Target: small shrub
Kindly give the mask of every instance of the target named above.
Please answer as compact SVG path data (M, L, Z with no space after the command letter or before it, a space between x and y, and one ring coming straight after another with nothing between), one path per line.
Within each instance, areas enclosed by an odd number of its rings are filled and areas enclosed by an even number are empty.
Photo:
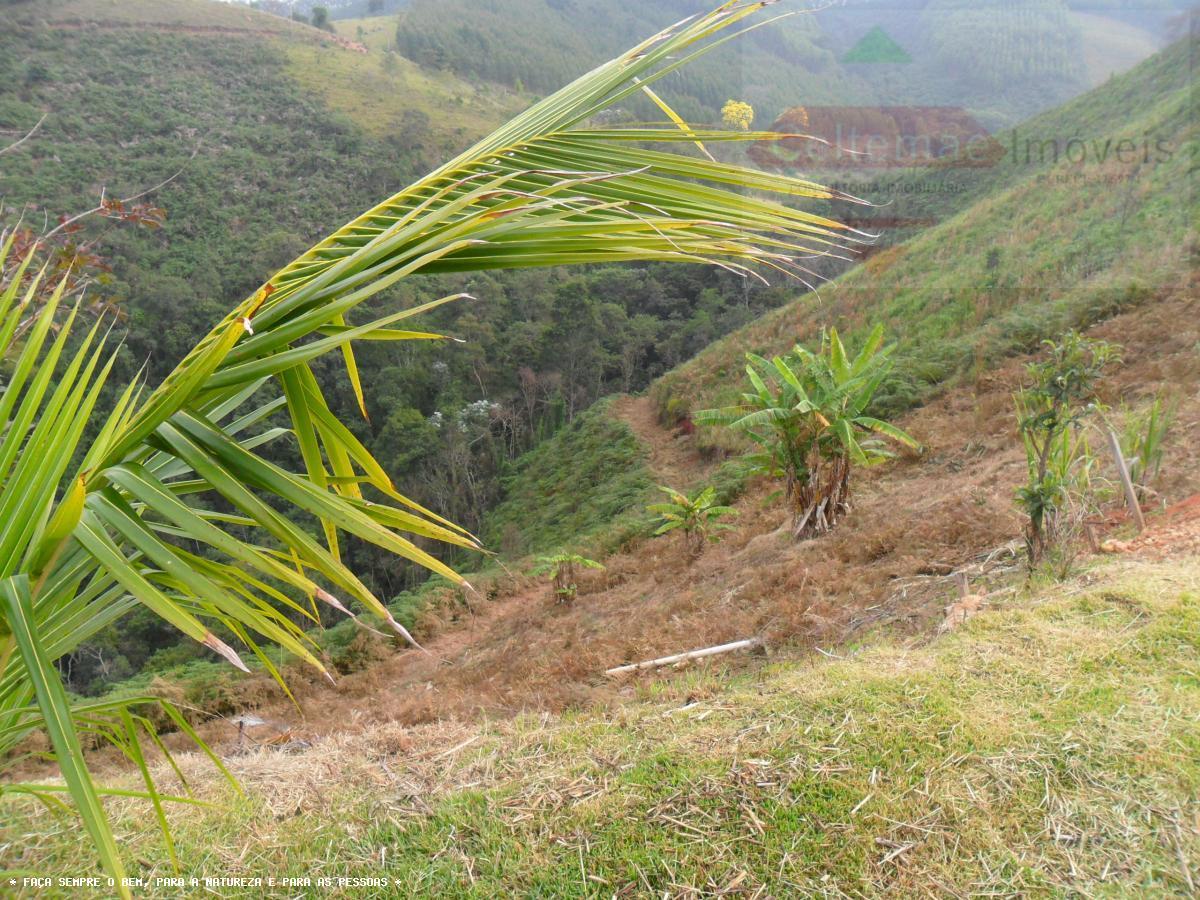
M338 642L337 646L328 649L330 660L338 672L343 675L364 670L383 657L383 647L387 645L384 640L360 628L356 628L348 634L348 639Z
M694 422L703 425L722 425L745 436L760 447L746 459L754 473L785 479L785 494L791 506L794 537L813 537L831 530L849 507L849 483L851 467L876 464L893 456L877 435L917 450L918 442L896 426L865 414L877 391L889 372L892 347L883 347L883 328L876 327L856 356L851 359L834 328L823 337L820 349L814 354L798 344L789 355L767 360L749 353L746 372L753 390L743 394L740 405L694 413Z
M1028 480L1017 492L1017 501L1030 516L1026 529L1027 554L1031 568L1041 562L1051 546L1067 546L1072 536L1072 523L1081 516L1070 512L1086 503L1090 493L1090 474L1093 458L1085 438L1077 433L1077 427L1097 406L1095 387L1106 366L1117 357L1117 348L1107 342L1090 340L1070 331L1059 342L1047 341L1048 358L1027 367L1032 383L1015 396L1019 425L1027 456Z
M529 574L536 576L548 576L551 581L555 597L559 602L568 603L574 600L577 594L576 576L578 567L601 570L605 568L602 564L577 554L558 553L553 555L539 557L534 568Z
M722 517L739 515L737 511L731 507L716 504L716 487L709 485L692 496L665 486L659 486L659 490L668 495L669 502L648 505L647 510L660 516L660 523L654 533L657 537L679 529L684 534L685 542L691 554L696 557L702 552L706 542L718 542L721 531L729 530L734 526L717 521Z
M1159 395L1141 412L1125 409L1124 425L1120 435L1121 450L1128 462L1131 478L1140 497L1144 498L1151 493L1150 485L1157 477L1161 469L1165 438L1174 421L1177 404L1166 402L1163 396Z

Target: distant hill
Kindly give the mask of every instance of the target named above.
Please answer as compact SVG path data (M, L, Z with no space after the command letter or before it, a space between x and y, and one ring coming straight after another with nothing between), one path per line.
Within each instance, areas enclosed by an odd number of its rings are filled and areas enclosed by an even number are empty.
M500 104L446 103L456 90L453 77L397 79L388 93L354 81L355 67L367 68L367 58L334 45L318 30L240 6L203 0L70 0L6 5L7 22L0 39L0 127L13 133L48 115L36 138L0 163L0 195L9 206L31 203L53 215L88 208L104 187L111 196L125 196L183 171L153 199L169 211L165 227L157 233L124 231L110 237L115 280L106 290L124 298L132 316L128 353L150 361L152 374L178 357L226 306L327 231L504 118ZM359 113L377 123L405 122L405 128L362 128ZM390 79L371 58L370 75ZM454 112L434 119L429 113L444 105Z
M1007 354L1032 350L1040 340L1133 307L1158 294L1194 290L1199 249L1191 163L1200 134L1191 69L1198 42L1184 39L1101 87L996 137L1004 156L981 169L950 167L905 174L892 183L895 203L882 215L930 216L941 221L901 243L885 247L816 295L806 294L715 344L664 378L653 389L661 410L674 417L714 404L734 391L746 351L772 355L786 351L797 341L813 340L830 323L854 334L882 321L899 345L897 375L888 403L901 407L920 401L935 387L956 376L979 371Z
M1109 10L1078 15L1065 0L919 0L910 4L828 4L810 14L798 3L776 7L786 18L712 54L663 84L663 91L685 116L709 122L727 98L749 101L764 125L789 106L829 104L946 105L966 107L989 127L1002 127L1066 100L1123 67L1127 68L1157 49L1155 35L1107 16ZM414 0L400 12L396 41L401 52L425 66L541 92L562 82L580 67L602 61L663 24L711 6L707 0ZM1146 24L1164 17L1171 7L1163 3L1156 18L1143 14ZM542 50L530 55L531 44Z

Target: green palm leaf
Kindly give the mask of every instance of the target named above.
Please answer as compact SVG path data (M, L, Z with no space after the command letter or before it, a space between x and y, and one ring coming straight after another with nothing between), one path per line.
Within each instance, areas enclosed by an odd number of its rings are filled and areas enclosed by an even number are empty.
M85 764L69 702L58 673L41 643L27 577L19 575L0 581L0 601L3 605L9 636L19 648L28 682L32 686L41 720L55 750L63 778L74 800L79 814L106 871L117 880L124 876L124 868L101 804L96 787Z
M137 382L126 387L85 451L80 444L113 361L99 324L72 345L75 313L57 310L62 288L39 311L30 307L38 282L23 295L19 276L0 288L0 355L12 363L0 397L0 585L5 619L0 624L0 760L34 729L48 730L70 793L109 874L120 875L122 865L74 734L82 727L117 745L144 771L133 718L110 711L104 720L73 720L53 662L139 603L241 668L241 656L213 632L224 626L265 662L264 645L279 646L320 669L304 630L283 612L319 600L346 614L356 604L413 640L340 557L342 535L364 539L458 584L464 580L414 539L478 549L473 536L398 493L382 467L331 410L310 365L325 352L342 353L357 405L366 413L352 346L355 340L442 340L440 335L393 326L461 296L443 297L358 324L350 320L364 301L411 275L633 260L709 262L747 276L760 267L804 278L803 256L841 253L857 236L846 227L782 201L851 198L802 179L765 174L693 154L695 142L781 140L793 135L712 131L679 123L604 129L589 124L595 115L741 33L733 27L768 4L728 2L712 12L684 20L563 88L419 181L353 220L291 263L230 312L152 392ZM290 472L262 454L274 439L289 433L297 439L304 471ZM151 786L144 795L165 828L164 797ZM300 522L315 516L324 541ZM233 512L212 513L209 500L219 500ZM46 799L54 792L29 785L29 793ZM192 736L183 719L164 708Z
M856 425L890 438L901 444L914 450L920 450L922 445L914 438L906 432L893 424L872 417L860 416L854 419Z

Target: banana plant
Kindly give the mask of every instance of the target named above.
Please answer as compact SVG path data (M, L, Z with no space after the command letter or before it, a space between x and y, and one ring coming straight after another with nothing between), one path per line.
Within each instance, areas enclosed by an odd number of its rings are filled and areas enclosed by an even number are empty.
M716 487L709 485L690 495L667 486L661 486L657 488L667 496L667 501L648 505L647 510L660 516L660 523L654 532L657 537L677 530L682 531L687 549L694 558L702 553L706 542L716 543L720 538L720 532L732 529L732 525L718 521L725 516L738 516L738 511L728 506L716 504Z
M824 335L817 353L797 345L790 354L769 360L749 353L746 374L753 390L742 394L739 405L696 412L692 419L698 424L726 426L748 438L757 447L746 459L753 472L785 480L785 495L791 506L794 537L813 537L831 530L849 507L849 482L852 466L872 466L893 457L881 437L918 451L920 443L897 426L866 414L870 402L890 370L891 347L883 347L883 326L876 326L856 356L851 360L835 328Z
M596 561L577 554L560 551L556 554L538 557L535 561L535 567L529 571L531 576L546 576L550 579L555 599L560 603L572 603L577 595L578 587L576 583L577 569L581 568L599 570L604 570L605 566Z
M101 322L85 328L75 310L60 310L61 288L37 311L17 279L0 288L0 359L7 360L0 405L0 758L11 762L43 732L62 774L62 783L4 785L3 793L29 795L57 809L70 797L102 865L122 895L123 863L83 753L84 742L106 741L118 747L145 776L143 796L153 807L172 853L163 802L173 799L157 789L141 741L158 742L136 703L78 703L67 697L56 666L63 655L140 604L242 670L246 652L283 683L264 647L278 648L324 672L303 623L318 624L318 603L348 615L370 614L416 643L344 561L339 547L347 535L382 547L457 584L464 580L421 545L435 542L479 550L475 537L398 493L387 473L332 411L311 366L324 353L341 353L359 406L366 410L352 344L357 341L441 340L443 336L409 329L408 320L462 295L436 298L359 323L351 321L362 302L409 276L508 268L643 260L711 263L750 277L772 270L804 279L803 258L843 252L859 238L849 228L796 207L795 200L854 199L799 178L765 174L695 152L697 142L794 140L798 135L685 127L649 86L756 25L738 25L768 4L731 2L675 24L546 98L449 162L331 234L236 304L156 388L136 380L106 397L107 414L96 413L114 359L114 340ZM597 114L639 92L647 94L669 114L663 125L595 126ZM278 439L294 441L303 464L292 472L261 450Z

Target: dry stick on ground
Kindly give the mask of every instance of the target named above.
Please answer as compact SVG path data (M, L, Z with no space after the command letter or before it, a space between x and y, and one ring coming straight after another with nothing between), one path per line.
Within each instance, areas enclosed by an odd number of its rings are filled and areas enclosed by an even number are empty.
M971 593L968 575L965 571L960 570L954 574L959 599L945 608L946 616L938 628L938 633L944 633L955 629L965 622L968 618L980 611L986 602L987 594Z
M970 593L968 576L966 572L961 570L954 573L959 598L961 599L965 597Z
M0 148L0 155L12 151L27 141L36 133L47 117L48 114L43 114L36 124L22 137L16 141L4 147Z
M700 649L665 657L617 667L606 670L605 675L610 677L631 672L673 664L690 660L712 656L743 649L753 649L765 646L760 638L750 638L708 648Z
M1113 428L1106 428L1107 435L1118 473L1125 493L1128 506L1140 533L1145 530L1145 523L1141 508L1131 478L1128 466L1120 447L1120 442Z

